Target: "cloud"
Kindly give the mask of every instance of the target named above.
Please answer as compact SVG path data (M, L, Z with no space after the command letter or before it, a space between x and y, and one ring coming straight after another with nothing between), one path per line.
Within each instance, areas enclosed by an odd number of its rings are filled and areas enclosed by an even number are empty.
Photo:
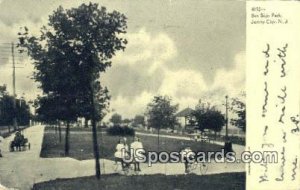
M233 68L229 69L221 69L217 70L213 85L212 84L212 89L220 89L224 88L224 89L228 95L237 96L240 92L245 90L246 66L246 59L245 52L240 52L235 55L234 60L235 63Z
M165 77L172 77L165 73L169 70L165 66L167 62L175 59L177 55L177 50L174 41L166 34L162 32L156 33L147 32L146 28L142 28L136 32L128 33L126 36L129 42L126 48L125 52L118 52L115 58L113 58L113 64L112 68L108 68L107 72L102 75L102 81L108 88L112 96L111 107L121 113L125 116L132 117L136 114L143 113L147 105L160 88Z
M159 93L163 94L167 94L171 96L178 97L200 97L203 92L207 91L207 86L205 82L201 73L196 71L190 70L170 71L171 70L167 71L165 77L159 90Z
M127 65L131 65L147 67L149 73L153 73L156 70L164 65L166 61L175 58L177 54L177 50L174 41L165 33L152 34L147 32L145 28L141 28L140 30L134 33L127 33L126 38L129 42L126 48L125 53L118 53L112 61L122 65L126 64Z
M179 109L183 109L187 107L194 108L200 99L205 102L209 102L220 110L224 108L225 95L229 95L231 97L238 96L240 92L245 90L245 68L246 64L245 57L245 52L238 52L232 60L235 60L233 68L227 69L219 69L216 74L213 84L209 84L205 81L201 72L199 71L184 69L177 71L170 70L166 67L164 67L164 76L160 86L156 91L142 91L139 93L135 94L134 98L123 96L118 96L111 101L111 108L112 108L125 117L134 117L135 114L144 114L147 105L155 95L167 95L171 97L174 104L179 104ZM127 81L123 82L127 84Z
M112 68L108 68L107 72L103 76L103 83L108 86L113 97L122 96L129 98L135 98L144 91L151 92L156 92L159 88L165 76L165 66L168 61L172 61L176 58L177 52L174 41L164 33L149 33L145 28L141 28L137 33L129 33L126 37L129 42L126 48L125 52L119 52L113 60L112 59L113 64Z
M145 91L141 93L137 95L138 96L134 99L131 99L127 97L121 96L119 96L115 98L111 101L111 106L110 104L111 110L116 110L116 113L122 114L123 118L132 118L137 114L144 114L148 103L150 102L154 95L154 94ZM110 112L105 118L105 120L108 120L114 112Z
M30 21L37 24L41 22L41 18L50 14L52 10L58 6L56 2L55 4L52 0L46 1L38 1L38 2L31 0L13 0L15 1L7 0L3 0L1 4L0 11L0 21L4 22L6 25L10 25L18 23L18 24L22 24L27 21Z

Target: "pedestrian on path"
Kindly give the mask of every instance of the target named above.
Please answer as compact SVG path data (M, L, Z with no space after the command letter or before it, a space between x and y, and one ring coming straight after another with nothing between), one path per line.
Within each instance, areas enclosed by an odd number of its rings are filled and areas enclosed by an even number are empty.
M124 159L127 155L128 157L128 145L126 144L126 140L124 139L119 139L118 144L116 146L116 152L114 153L115 159L115 161L116 165L119 161L121 163L122 169L123 171L125 166Z
M131 155L133 158L134 170L137 171L141 171L140 166L141 159L141 155L145 153L145 150L144 150L142 142L141 143L140 138L136 137L135 136L134 141L130 146L131 150Z

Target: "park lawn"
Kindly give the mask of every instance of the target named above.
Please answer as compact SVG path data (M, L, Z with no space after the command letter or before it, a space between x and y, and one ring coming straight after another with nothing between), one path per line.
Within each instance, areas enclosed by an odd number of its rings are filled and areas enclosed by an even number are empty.
M228 137L230 141L234 144L236 144L245 146L245 138L240 137L236 136L229 135ZM212 140L216 140L218 141L225 142L225 136L220 136L219 133L215 139L215 133L206 133L207 136ZM181 137L190 137L190 135L186 133L185 134L175 133L170 133L161 130L160 133L162 135L176 136ZM137 132L148 133L150 132L145 130L146 129L137 128L136 130ZM154 133L156 133L155 131Z
M85 131L74 131L73 132L71 128L70 137L70 146L69 157L71 157L79 160L94 159L93 153L92 134L93 133ZM160 138L160 142L159 151L164 151L168 152L175 151L179 151L188 146L190 146L193 151L220 151L223 146L208 143L204 142L198 142L161 137ZM62 135L62 141L63 142L59 143L59 135L53 130L46 129L44 135L42 146L41 157L47 158L58 157L64 157L64 146L65 136L63 131ZM120 137L107 135L105 132L98 133L98 141L100 145L100 157L113 160L114 158L115 147ZM146 151L158 151L157 141L157 137L149 136L140 136L141 140ZM126 137L129 144L133 141L133 137Z
M148 175L126 176L115 174L105 175L104 174L100 180L98 180L94 177L85 177L69 179L59 179L51 181L34 184L33 190L77 190L79 186L80 189L89 190L94 190L98 189L105 190L158 190L156 189L173 190L175 189L180 190L205 189L214 190L245 190L245 173L227 173L225 174L216 174L212 175L200 176L192 174L188 175L184 175L168 176L160 174L154 175Z

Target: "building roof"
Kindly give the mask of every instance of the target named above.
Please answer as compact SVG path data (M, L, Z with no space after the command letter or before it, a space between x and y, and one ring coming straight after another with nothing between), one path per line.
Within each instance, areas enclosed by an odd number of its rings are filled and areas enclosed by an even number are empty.
M193 111L194 111L194 110L190 108L186 108L176 114L176 117L184 117L191 116Z

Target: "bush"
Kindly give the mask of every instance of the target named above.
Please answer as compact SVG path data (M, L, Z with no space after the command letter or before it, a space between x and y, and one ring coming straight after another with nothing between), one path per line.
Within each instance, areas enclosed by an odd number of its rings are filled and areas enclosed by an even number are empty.
M124 127L117 125L114 126L107 129L107 134L114 136L134 136L135 134L135 130L132 128L127 127L129 126L124 126Z

